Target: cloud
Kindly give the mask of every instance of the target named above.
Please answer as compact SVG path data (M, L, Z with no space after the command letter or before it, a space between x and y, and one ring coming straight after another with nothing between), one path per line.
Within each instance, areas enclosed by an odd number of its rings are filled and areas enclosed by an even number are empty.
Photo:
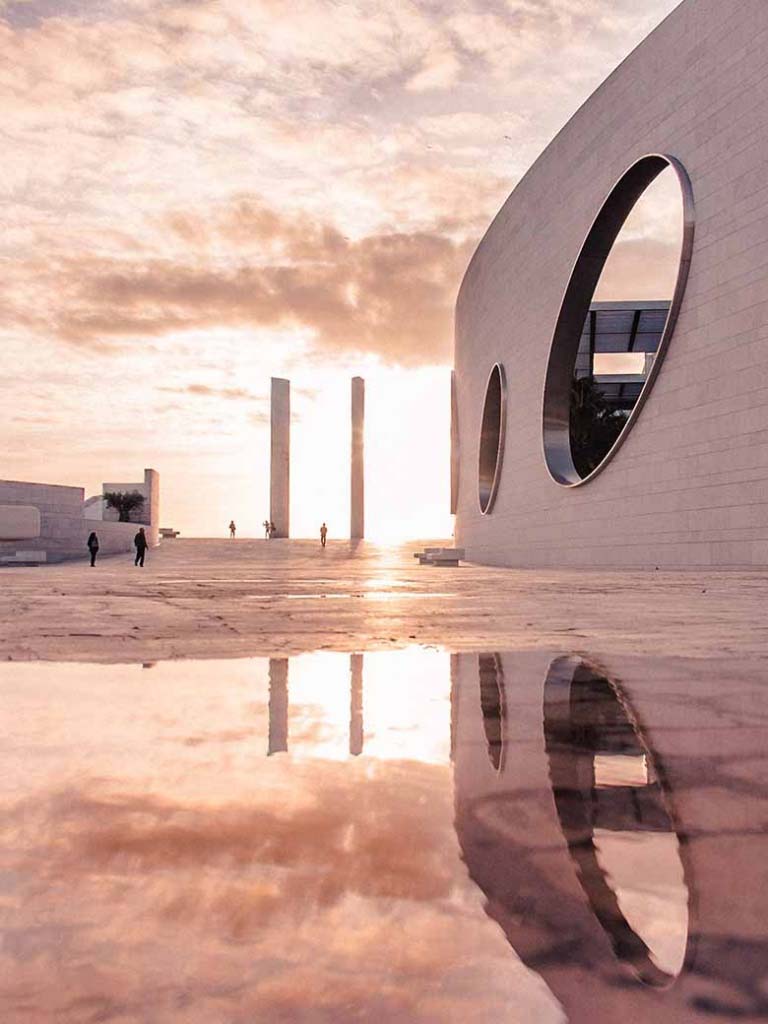
M344 766L330 771L309 805L294 811L271 802L269 795L248 804L183 803L142 794L108 792L96 784L49 794L46 805L33 808L21 801L7 812L5 831L12 831L32 813L40 818L40 848L29 855L40 859L37 869L50 877L76 878L105 870L115 874L147 873L217 864L242 867L257 864L316 873L316 896L324 903L338 901L348 891L371 897L430 901L449 895L451 872L428 843L421 843L418 851L402 849L401 835L425 836L432 830L445 828L442 805L427 811L418 798L442 775L436 767L409 764L407 769L373 777L358 791L343 774ZM359 825L351 842L346 838L351 822ZM406 800L403 785L411 792ZM56 842L48 845L55 831Z
M450 360L453 298L468 254L511 187L562 119L652 22L672 6L672 0L653 0L642 14L627 0L509 0L492 4L459 0L441 6L422 0L382 5L370 0L300 0L289 6L277 0L194 0L106 0L98 5L34 0L0 6L0 47L7 58L0 93L8 139L3 167L7 190L1 251L5 321L20 334L43 334L100 354L180 332L217 327L274 329L277 345L284 332L300 330L315 355L372 353L389 362L410 365Z
M312 762L269 763L245 801L183 800L171 794L115 791L95 782L36 794L2 809L3 869L14 871L14 915L0 951L0 1001L8 1013L33 1024L55 1019L85 1021L151 1018L161 1024L180 1020L293 1021L311 1016L316 1021L395 1020L454 1024L493 1019L510 1024L521 1019L560 1021L556 1005L541 982L524 969L483 911L481 897L467 877L457 851L450 782L445 767L408 762Z
M60 258L54 266L41 266L36 260L17 270L16 290L25 295L36 291L41 295L35 303L14 304L8 296L8 316L20 325L53 334L67 342L105 352L125 339L148 338L207 328L303 328L316 351L330 353L372 353L389 362L409 365L447 361L451 347L453 300L470 248L439 232L383 233L351 241L332 226L300 217L283 217L262 204L241 200L210 218L174 212L167 217L168 226L185 244L185 259L144 258L140 252L113 257ZM238 399L253 398L247 390L194 384L186 386L187 393ZM230 256L224 263L205 258L209 246L227 246Z
M266 402L267 398L262 395L256 395L246 389L234 387L213 387L205 384L194 383L181 387L161 387L157 390L177 394L189 394L194 396L207 397L232 401Z

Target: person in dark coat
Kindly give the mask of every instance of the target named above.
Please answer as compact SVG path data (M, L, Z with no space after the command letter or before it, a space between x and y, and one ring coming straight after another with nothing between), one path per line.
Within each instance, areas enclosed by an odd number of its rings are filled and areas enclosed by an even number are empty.
M143 526L134 537L134 544L136 548L136 552L135 565L138 566L144 567L145 556L148 545L147 540Z
M93 567L95 566L97 554L99 550L99 541L96 532L91 532L87 541L87 545L90 555L90 566Z
M320 537L321 545L324 549L326 547L327 531L328 533L327 527L325 522L323 522L320 528Z

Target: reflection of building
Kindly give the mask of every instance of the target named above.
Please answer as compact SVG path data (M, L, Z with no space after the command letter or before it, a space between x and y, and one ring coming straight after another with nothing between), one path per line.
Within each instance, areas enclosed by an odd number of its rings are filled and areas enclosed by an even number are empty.
M574 370L576 378L592 377L611 408L629 413L634 407L647 377L660 342L669 308L669 302L638 302L631 303L593 303L584 328Z
M577 660L562 658L552 663L538 655L461 654L453 661L455 713L454 781L457 836L470 875L485 895L488 914L501 926L513 948L526 964L538 972L564 1006L570 1024L607 1024L618 1019L665 1022L688 1020L676 998L666 1007L667 991L657 988L670 979L649 958L649 948L658 946L663 957L675 946L678 970L688 941L687 916L679 913L688 903L676 834L663 802L650 756L632 716L609 683ZM655 919L632 906L632 892L641 892L641 902L654 907ZM676 898L672 900L665 882L677 872ZM650 858L642 856L645 836L655 844ZM656 837L670 838L671 845L656 844ZM492 697L491 680L501 695Z
M268 755L289 751L289 714L290 708L289 685L289 658L270 658L269 663L269 696ZM358 756L363 753L364 741L363 697L363 654L350 654L350 707L349 730L349 753L353 756Z
M765 179L768 90L763 46L752 43L768 34L768 5L763 1L684 0L619 67L564 128L526 174L493 221L472 259L459 292L456 311L454 457L458 465L456 541L470 560L501 565L620 567L764 566L768 558L768 368L768 280L762 269L768 255ZM588 481L558 478L556 460L544 457L545 401L551 349L571 281L578 292L582 277L571 273L616 182L625 181L625 193L637 200L636 180L626 181L628 169L658 153L675 159L692 191L693 225L688 278L665 359L654 363L655 383L630 432L605 469ZM504 367L508 384L506 435L496 501L488 515L481 512L478 478L486 384L496 362ZM643 381L645 365L628 380L600 381L620 408ZM592 267L582 266L587 308L593 294L591 270L607 254L594 246ZM568 415L558 408L549 422L554 432L568 430ZM631 336L631 312L627 311L621 336ZM609 317L605 307L596 311L598 322ZM588 357L588 332L579 358Z
M553 663L546 679L544 697L544 729L553 793L560 823L582 887L594 913L608 935L616 955L646 983L664 988L680 973L688 941L688 897L677 836L652 759L632 715L616 688L604 675L578 658L559 658ZM650 915L640 905L655 897L659 904Z
M728 662L707 673L697 659L654 660L650 678L648 657L623 657L612 667L621 672L621 683L578 657L552 657L544 652L522 651L492 655L458 654L452 661L455 824L463 861L484 896L486 909L525 964L537 973L560 1002L569 1024L646 1024L731 1024L736 1020L763 1020L768 1012L765 977L768 949L765 866L768 859L767 790L758 778L764 764L768 728L762 715L764 684L756 662L745 673ZM483 697L489 664L496 662L506 710L500 737L504 766L500 772L489 755L496 738L497 704ZM679 970L687 937L686 960L674 985L667 982Z
M363 700L363 654L350 654L350 709L349 750L351 755L358 756L363 753L364 737Z
M268 755L288 751L288 718L289 708L288 675L289 658L270 658L269 663L269 718Z

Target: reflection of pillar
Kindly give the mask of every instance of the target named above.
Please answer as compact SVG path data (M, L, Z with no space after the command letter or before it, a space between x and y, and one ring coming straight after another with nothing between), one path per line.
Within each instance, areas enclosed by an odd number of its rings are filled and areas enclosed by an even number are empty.
M450 514L456 514L458 509L460 452L459 445L458 402L456 383L456 373L452 370L451 379L451 412L450 435L451 439L450 460Z
M276 528L275 537L289 537L290 463L290 380L271 378L271 466L270 489L270 518Z
M459 654L451 653L450 659L450 760L453 764L455 757L458 726L459 704L458 692L460 663Z
M363 709L363 654L350 654L351 695L350 702L350 725L349 746L350 754L357 757L362 753L364 740Z
M365 380L360 377L353 377L351 389L351 425L352 429L351 448L351 502L350 535L351 539L361 539L365 536L364 519L364 429L365 407Z
M288 709L289 705L288 688L288 658L271 658L269 662L269 726L268 755L288 751Z

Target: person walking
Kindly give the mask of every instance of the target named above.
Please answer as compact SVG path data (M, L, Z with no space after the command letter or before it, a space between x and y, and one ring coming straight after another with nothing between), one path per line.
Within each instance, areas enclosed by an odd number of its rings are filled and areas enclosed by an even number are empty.
M140 566L144 568L145 556L148 544L144 529L142 526L134 538L134 544L136 549L135 566Z
M99 549L99 541L96 532L91 532L87 541L87 545L90 555L90 567L95 567L96 559Z
M230 539L234 539L236 535L236 525L234 521L235 520L231 520L229 526Z
M270 521L268 525L268 538L273 539L277 533L277 529L273 521Z
M320 537L321 545L324 549L326 546L327 532L328 532L326 523L323 522L320 529Z
M270 539L270 520L264 520L263 525L265 532L265 539Z

